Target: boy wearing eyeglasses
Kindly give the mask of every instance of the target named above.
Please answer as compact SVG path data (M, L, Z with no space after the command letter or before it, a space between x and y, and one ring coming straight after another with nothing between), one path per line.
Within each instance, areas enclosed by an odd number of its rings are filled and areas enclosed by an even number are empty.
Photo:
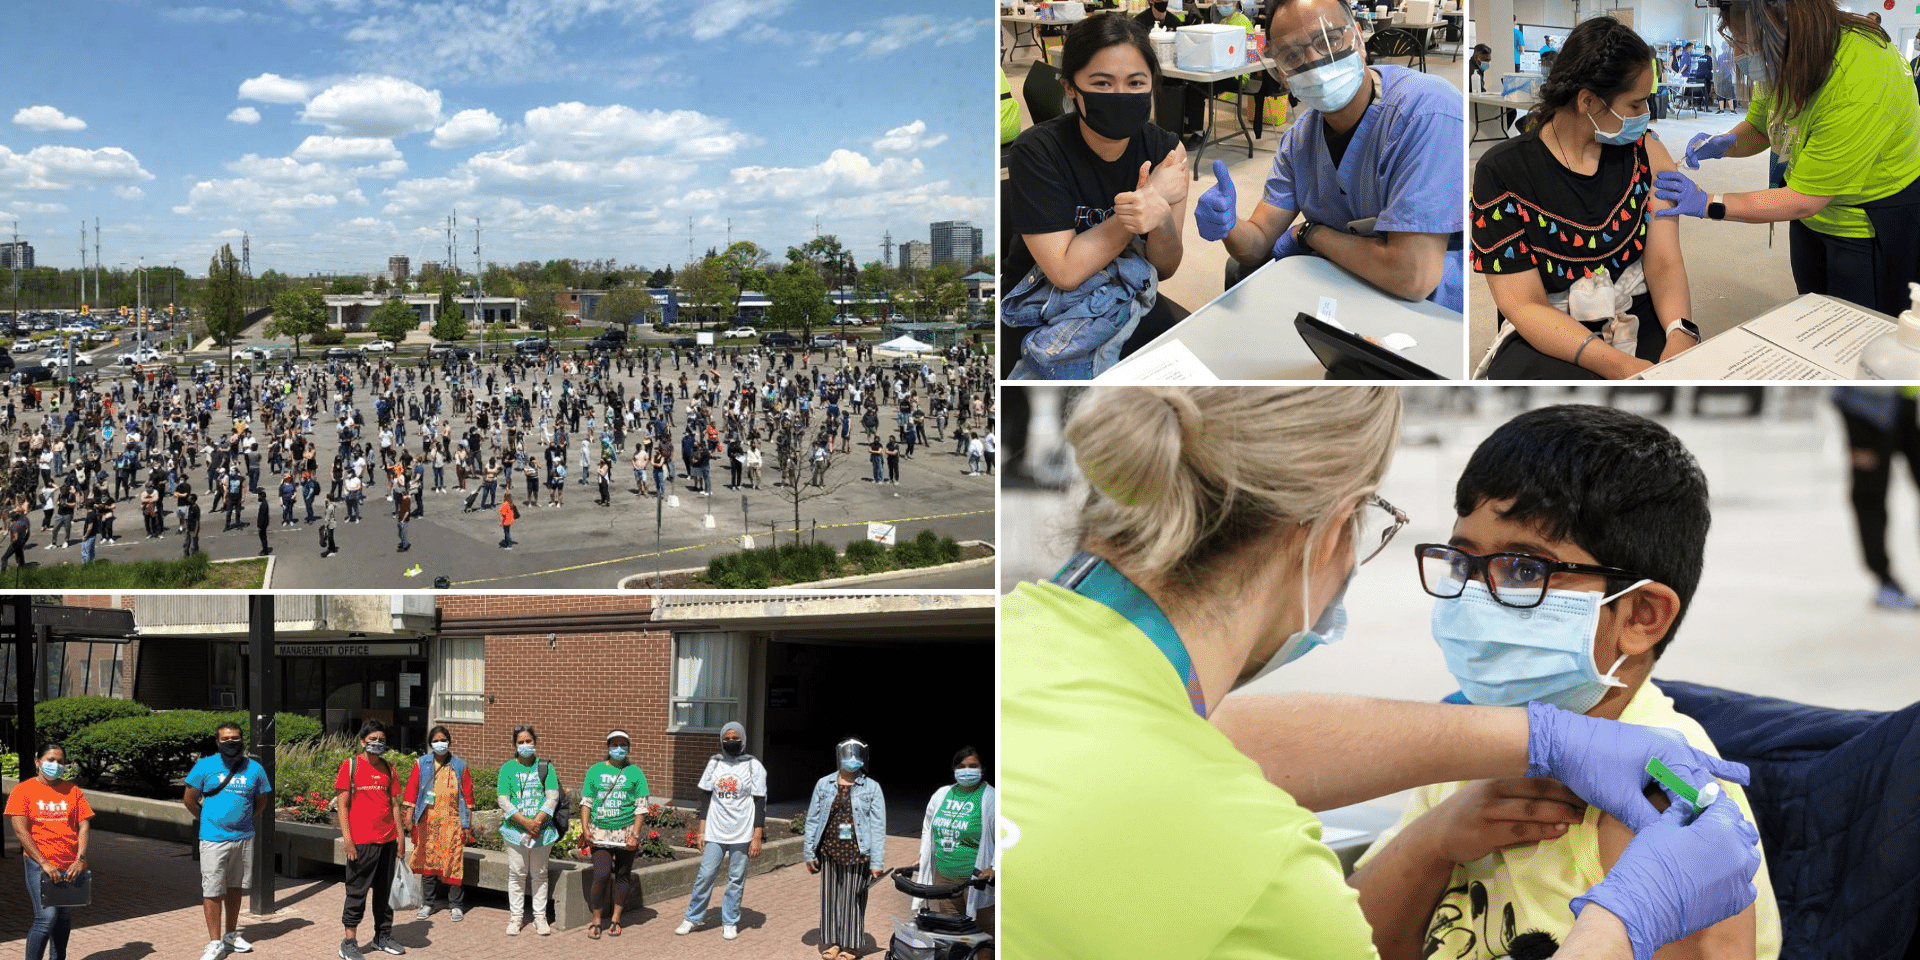
M1415 545L1422 586L1434 599L1433 634L1460 689L1449 702L1513 706L1539 701L1587 715L1670 730L1699 749L1715 750L1703 729L1648 680L1654 663L1672 640L1699 583L1710 516L1705 476L1680 441L1654 421L1605 407L1566 405L1528 412L1502 425L1477 448L1455 487L1456 521L1448 543ZM1398 823L1372 845L1351 876L1383 960L1437 956L1490 959L1507 955L1520 935L1536 930L1562 940L1575 921L1570 903L1606 876L1633 835L1627 827L1549 778L1431 784L1416 791ZM1781 940L1778 910L1764 863L1755 881L1760 895L1743 913L1654 953L1657 960L1699 957L1776 959ZM1751 817L1743 789L1723 780L1720 787ZM1666 798L1656 787L1649 799L1664 809Z

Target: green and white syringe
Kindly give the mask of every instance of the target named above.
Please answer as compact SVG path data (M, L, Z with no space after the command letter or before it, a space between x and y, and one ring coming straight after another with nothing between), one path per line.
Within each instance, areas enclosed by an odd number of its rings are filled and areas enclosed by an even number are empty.
M1647 772L1662 784L1693 806L1696 811L1703 810L1721 797L1722 792L1717 782L1711 781L1697 789L1689 784L1670 769L1656 756L1648 759L1646 767Z

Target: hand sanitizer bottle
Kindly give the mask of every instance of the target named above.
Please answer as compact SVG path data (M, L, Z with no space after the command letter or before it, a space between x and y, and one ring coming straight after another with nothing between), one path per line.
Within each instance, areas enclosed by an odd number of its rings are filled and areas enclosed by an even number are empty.
M1909 283L1911 305L1898 319L1897 329L1878 338L1868 345L1860 356L1859 379L1871 379L1901 381L1920 381L1920 283Z

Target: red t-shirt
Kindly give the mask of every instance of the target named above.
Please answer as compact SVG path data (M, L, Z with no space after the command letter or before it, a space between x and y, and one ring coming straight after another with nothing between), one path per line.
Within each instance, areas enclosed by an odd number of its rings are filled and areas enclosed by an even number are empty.
M336 777L335 791L348 790L350 769L354 771L353 791L347 811L349 831L355 844L390 842L397 838L392 801L396 789L390 769L384 770L364 755L357 755L342 762Z
M4 811L6 817L23 816L29 820L29 836L45 860L55 867L64 869L73 863L77 854L78 823L94 815L80 788L69 781L61 781L55 786L48 786L37 777L21 781L8 796Z

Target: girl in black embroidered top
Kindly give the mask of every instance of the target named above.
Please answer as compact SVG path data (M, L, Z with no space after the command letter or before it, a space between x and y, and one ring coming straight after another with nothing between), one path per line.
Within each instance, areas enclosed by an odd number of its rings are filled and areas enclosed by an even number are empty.
M1669 205L1652 194L1654 174L1676 166L1659 139L1645 135L1653 80L1650 47L1628 27L1607 16L1583 21L1568 37L1521 136L1490 149L1477 165L1472 193L1473 270L1486 276L1503 328L1485 375L1495 379L1622 379L1695 345L1688 284L1673 218L1651 216Z

